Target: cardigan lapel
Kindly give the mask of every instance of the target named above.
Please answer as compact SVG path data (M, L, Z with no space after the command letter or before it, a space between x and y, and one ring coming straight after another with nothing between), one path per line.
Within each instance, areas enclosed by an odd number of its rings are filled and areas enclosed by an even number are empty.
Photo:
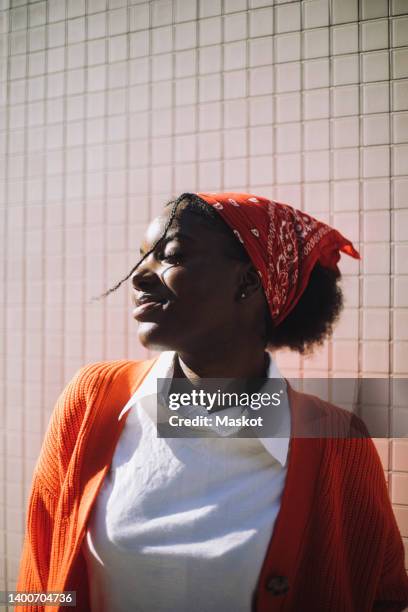
M282 494L281 505L260 574L255 601L255 611L260 612L271 612L277 610L291 610L291 595L294 591L298 564L314 496L314 491L322 455L322 444L319 438L294 437L293 433L304 431L301 426L317 418L315 400L306 395L298 392L287 381L288 396L291 414L291 436L289 448L288 469L284 489ZM270 581L278 577L286 577L289 588L286 594L276 595L268 587Z
M69 531L66 536L67 540L65 544L66 557L59 567L67 569L66 575L58 575L57 585L61 590L65 590L70 580L70 570L75 571L75 560L79 552L89 514L104 479L111 463L113 454L126 420L117 421L120 411L150 370L157 358L140 362L122 362L113 374L107 385L102 385L89 414L93 422L88 426L86 435L81 435L82 429L78 436L78 444L86 446L86 454L82 449L82 456L86 456L86 461L82 461L78 466L79 474L79 489L74 496L68 516L62 517L66 527Z

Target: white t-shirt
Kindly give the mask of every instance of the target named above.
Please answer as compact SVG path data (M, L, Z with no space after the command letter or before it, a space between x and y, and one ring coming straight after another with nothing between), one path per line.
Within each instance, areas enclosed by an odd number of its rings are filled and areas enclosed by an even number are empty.
M250 612L252 598L278 513L286 476L289 438L230 438L224 435L214 438L158 438L155 420L156 380L172 376L175 356L173 350L162 353L144 381L124 408L119 417L132 408L114 452L111 465L92 509L83 543L83 550L88 569L91 607L94 612L209 612ZM290 413L286 397L282 430L290 433ZM270 358L268 378L282 378L274 361Z

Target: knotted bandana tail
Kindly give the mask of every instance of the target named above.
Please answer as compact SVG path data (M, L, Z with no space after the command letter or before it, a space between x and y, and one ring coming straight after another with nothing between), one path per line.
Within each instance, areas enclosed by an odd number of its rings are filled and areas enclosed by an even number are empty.
M279 324L296 305L306 287L312 270L316 262L341 274L337 265L341 252L360 260L360 256L351 242L335 229L309 215L286 204L273 201L263 197L244 193L200 193L196 194L214 208L230 227L237 238L244 246L261 279L274 323Z

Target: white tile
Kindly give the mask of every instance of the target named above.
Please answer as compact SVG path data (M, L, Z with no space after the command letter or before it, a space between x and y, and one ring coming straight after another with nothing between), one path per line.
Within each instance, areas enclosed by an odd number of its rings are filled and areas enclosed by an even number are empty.
M276 152L281 153L296 152L301 150L301 123L293 123L291 124L285 124L277 126L276 131ZM272 150L272 143L271 148Z
M364 244L363 247L362 259L364 272L366 274L373 274L380 275L389 274L390 270L390 247L388 243L381 244L380 242L375 244Z
M362 19L370 19L384 17L388 17L388 0L362 0Z
M41 51L36 53L30 54L28 58L29 62L29 76L36 76L44 73L45 69L45 51Z
M273 128L270 126L264 126L262 127L255 127L251 129L250 134L250 155L256 156L257 155L270 155L274 152L274 148L273 144L274 140L273 135Z
M109 62L114 62L126 60L128 55L128 41L126 35L122 35L109 38Z
M45 27L40 25L39 27L30 29L28 32L29 38L29 47L30 51L35 51L39 50L44 49L46 45L45 34Z
M200 74L206 74L221 71L221 59L222 47L219 45L211 45L213 46L204 47L199 49L199 70Z
M333 0L332 7L332 19L334 24L349 22L353 22L358 20L358 0Z
M402 143L408 141L408 113L399 113L393 116L393 143Z
M200 160L207 159L205 160L213 159L217 159L221 158L221 137L220 133L216 132L211 132L207 133L199 134L199 141L198 154Z
M231 70L243 68L246 66L246 41L238 41L236 42L228 43L223 46L224 50L224 70Z
M172 104L172 96L173 92L172 83L168 81L162 81L157 83L153 83L151 92L152 94L152 109L165 108L169 108Z
M303 3L303 23L305 28L315 28L320 27L327 26L329 22L329 4L328 0L308 0Z
M57 21L64 20L66 15L66 5L65 0L53 0L48 3L48 21L53 22Z
M199 2L199 14L200 18L203 18L221 14L221 0L206 0L206 2Z
M376 147L370 147L363 150L363 176L366 178L373 177L388 176L390 172L390 156L388 147L374 146Z
M361 30L362 50L367 51L378 49L384 49L388 48L388 19L384 19L380 20L370 21L360 23Z
M394 279L394 307L404 308L408 308L408 275L406 276L401 276Z
M196 139L195 135L185 135L181 136L176 136L174 140L175 140L175 159L176 163L186 162L190 161L194 161L196 156Z
M398 175L403 175L408 174L408 145L398 145L393 148L393 174Z
M273 40L272 35L264 38L257 38L249 41L249 62L251 67L272 64L273 58Z
M220 190L221 180L221 161L213 161L211 162L202 162L199 166L199 189L203 191L209 189L216 191Z
M328 149L330 137L329 134L329 122L326 120L310 120L304 123L304 146L305 150L311 150Z
M245 97L247 93L246 88L246 72L238 70L239 71L228 72L224 73L224 98L227 99L236 98L240 98Z
M399 341L404 340L408 340L408 312L403 310L396 310L393 314L393 339Z
M358 249L357 243L359 239L359 216L358 212L345 212L336 212L333 217L333 223L335 228L343 235L355 243ZM343 272L348 269L345 267L348 265L350 269L356 271L355 266L349 258L345 258L342 262L342 268Z
M281 6L275 6L275 27L276 33L282 33L292 31L296 31L300 30L301 14L300 16L301 7L299 3L294 3L290 4L286 4Z
M232 129L224 132L224 137L223 141L224 149L224 156L229 159L245 156L247 155L247 134L246 129ZM261 137L259 140L260 150L260 154L273 152L267 150L263 150L264 145L268 145L269 143L268 133L266 134L265 139L262 138L263 130L261 130ZM251 152L252 150L252 140L255 136L255 134L252 130L251 135ZM272 145L272 140L269 141ZM258 144L258 141L255 146Z
M359 82L359 58L358 54L353 54L351 55L341 55L332 59L333 75L333 85L345 85Z
M329 88L319 89L303 92L304 119L321 119L329 116Z
M404 178L397 178L393 180L393 204L395 208L406 208L408 200L408 179Z
M275 43L275 62L287 62L300 60L301 54L301 40L300 33L294 33L278 35L274 37Z
M251 96L256 95L263 95L268 94L273 92L273 69L271 65L267 67L263 67L255 68L250 72L249 89L250 88L249 92Z
M394 15L405 14L407 11L406 0L392 0L392 15Z
M67 28L68 43L75 43L83 41L85 38L85 20L82 16L81 18L73 19L68 21L68 30Z
M142 5L134 6L130 7L129 12L129 18L130 30L133 31L143 30L149 28L150 23L149 10L149 6L147 3ZM120 29L120 23L123 22L123 8L117 16L118 11L114 11L110 13L110 22L120 21L117 25Z
M225 181L226 185L231 186L231 187L239 183L240 181L247 182L247 159L242 159L226 160L224 163L224 173Z
M91 15L87 17L88 38L97 38L106 36L107 26L106 17L106 13L96 13L98 14Z
M382 212L380 211L372 212L367 211L363 216L363 220L364 242L384 242L390 239L390 223L389 212Z
M395 111L408 110L408 80L403 80L399 81L393 81L392 102L392 110Z
M362 80L366 82L375 81L381 81L389 78L389 62L388 51L375 51L373 52L363 53L362 58Z
M105 66L99 66L91 68L87 69L88 79L88 91L96 91L104 89L106 85L106 71Z
M112 36L125 33L129 29L128 17L128 13L126 8L122 8L108 12L108 20L109 34ZM130 16L130 20L131 30L133 30L136 24L135 20L135 16L131 8ZM140 29L138 26L134 29Z
M153 56L151 64L152 68L152 78L153 82L164 80L168 80L172 78L173 66L173 59L172 54L162 54L157 56Z
M278 184L301 182L301 158L300 154L294 153L291 154L282 154L277 157L276 162L276 174L277 172L276 180Z
M88 65L91 66L95 65L102 64L106 61L106 47L105 40L96 40L88 42L88 51L87 55Z
M334 119L332 124L333 134L333 144L334 148L355 147L359 145L359 118L354 116Z
M348 372L353 371L357 371L358 367L358 344L356 341L348 340L337 340L333 345L333 368L338 371L344 371Z
M393 240L398 241L403 241L407 240L408 232L408 210L401 210L393 212Z
M388 112L389 108L389 85L388 81L383 83L378 83L365 85L362 87L363 97L363 111L365 114L370 113L375 113Z
M329 180L330 174L330 153L327 151L314 151L309 153L304 158L304 175L306 181L325 181Z
M67 12L68 18L72 18L81 16L85 14L85 0L69 0L69 2L67 2Z
M329 205L330 201L329 186L326 181L322 183L312 183L304 185L304 200L305 210L309 212L313 215L313 212L318 211L329 211Z
M199 129L202 130L220 129L221 125L221 104L218 102L213 103L201 104L199 108Z
M46 20L46 2L40 2L33 5L29 6L29 27L33 27L45 24Z
M225 0L224 3L224 9L225 13L228 13L242 11L246 11L247 9L247 0Z
M85 43L80 43L76 45L72 45L67 48L67 65L68 69L79 68L84 67L85 63Z
M148 31L147 31L130 34L130 57L138 57L147 56L149 53L149 45L150 47ZM171 37L170 39L170 50L171 48Z
M209 75L200 77L199 82L199 99L200 103L205 102L220 100L221 98L221 78L219 74Z
M163 26L165 27L153 29L151 34L152 46L152 54L166 53L171 52L173 48L173 32L171 26ZM149 44L145 42L144 35L148 40L148 32L141 32L142 37L144 38L140 38L141 44ZM132 37L137 35L131 35L131 46L132 44ZM131 50L131 56L133 57L136 55L133 55Z
M325 56L329 56L329 40L328 29L324 28L317 29L304 31L302 34L303 40L303 50L304 58L306 59Z
M200 45L205 45L220 44L222 40L222 22L220 17L214 17L206 19L199 21L199 37Z
M298 62L293 62L291 63L275 65L275 92L279 93L287 91L297 91L301 89L301 64Z
M191 133L196 131L196 116L197 114L195 106L184 106L186 105L174 109L175 131L177 134L186 133Z
M408 274L408 244L396 244L394 247L394 274Z
M49 48L58 47L65 44L65 22L59 22L54 24L50 24L47 28L48 34L48 44Z
M268 95L270 96L266 96L251 98L249 100L249 106L250 116L249 118L251 126L255 125L264 124L271 124L273 121L273 112L274 104L273 95Z
M325 58L323 59L311 60L303 62L303 67L304 85L306 89L320 88L329 86L329 60Z
M277 123L280 123L292 121L299 121L301 113L301 98L299 93L290 93L288 94L281 94L276 97L276 119Z
M187 104L195 104L197 100L197 81L195 77L192 77L184 79L178 79L176 82L176 106L179 106Z
M392 20L392 46L396 47L408 45L408 17L401 17Z
M380 115L371 115L363 118L363 142L364 146L371 145L388 144L390 139L389 128L389 114L382 114Z
M196 23L194 22L187 22L189 23L177 24L175 27L175 50L181 50L195 47L197 38Z
M20 7L12 9L10 13L11 26L11 30L14 31L18 30L27 29L28 23L28 19L27 8L26 6Z
M363 206L364 210L369 210L388 209L390 204L390 184L388 179L372 179L363 181Z
M227 42L232 42L232 41L245 39L247 36L247 17L246 13L238 13L224 16L224 41Z
M190 21L195 20L197 16L197 4L196 0L175 0L175 22Z
M408 49L399 49L392 51L392 66L393 66L392 70L393 78L400 79L398 78L403 78L408 76Z
M348 24L346 25L336 26L332 28L332 42L333 54L353 53L358 51L358 24Z
M195 50L187 50L175 54L175 74L176 78L179 78L194 75L196 70L196 59L197 55Z
M347 179L358 178L359 174L359 152L357 148L352 148L348 149L340 149L333 152L333 174L335 179Z
M273 11L272 7L269 7L253 11L250 11L249 15L250 33L250 37L265 36L273 34Z
M229 101L225 102L224 107L224 127L229 128L241 127L246 126L247 120L247 99L243 100L237 100Z
M264 157L250 158L249 177L249 182L253 185L271 185L273 178L273 164L272 157L266 156Z
M388 372L389 368L389 343L384 341L371 341L362 344L362 367L363 371L378 373Z
M158 27L171 24L173 15L172 4L172 0L155 0L151 3L152 25L154 27ZM147 10L149 7L147 4Z
M333 186L333 206L335 211L357 211L359 208L359 185L357 180L350 180L348 181L336 181Z

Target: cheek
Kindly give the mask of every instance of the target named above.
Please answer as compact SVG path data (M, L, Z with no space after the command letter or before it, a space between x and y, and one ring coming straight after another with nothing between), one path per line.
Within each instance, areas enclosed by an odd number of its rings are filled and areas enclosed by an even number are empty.
M189 309L194 313L194 309L203 307L207 308L210 313L215 306L224 310L229 310L233 303L236 291L231 270L225 270L214 262L214 266L202 265L170 268L163 276L163 278L169 288L174 294L177 303L177 307Z

